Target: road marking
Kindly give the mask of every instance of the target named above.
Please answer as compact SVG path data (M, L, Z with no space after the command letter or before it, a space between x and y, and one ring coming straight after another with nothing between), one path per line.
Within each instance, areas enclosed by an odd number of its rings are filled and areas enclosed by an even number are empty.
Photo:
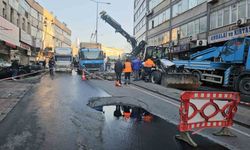
M168 103L173 105L179 108L179 104L177 104L166 99L164 99L160 97L150 93L142 89L137 88L133 86L129 86L144 93L148 95L152 96L161 100ZM250 134L244 132L240 130L233 127L228 127L231 129L235 131L248 137L250 137Z
M246 136L250 137L250 134L248 134L244 132L233 127L228 127L231 129L237 132Z
M152 94L144 90L137 88L133 86L129 86L140 91L154 97L159 99L163 101L171 104L177 107L179 107L179 104L177 104L173 102L169 101L158 96Z

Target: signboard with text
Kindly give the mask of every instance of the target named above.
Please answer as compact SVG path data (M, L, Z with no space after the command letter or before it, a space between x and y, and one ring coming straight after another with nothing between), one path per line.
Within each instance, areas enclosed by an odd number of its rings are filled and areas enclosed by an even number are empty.
M8 21L4 18L1 15L0 18L0 40L7 42L13 45L18 46L20 44L19 41L19 28L15 26L15 25Z
M237 29L224 32L215 34L214 35L210 35L208 38L208 43L215 43L229 40L235 38L249 36L250 34L250 26L245 26L247 27L237 28Z

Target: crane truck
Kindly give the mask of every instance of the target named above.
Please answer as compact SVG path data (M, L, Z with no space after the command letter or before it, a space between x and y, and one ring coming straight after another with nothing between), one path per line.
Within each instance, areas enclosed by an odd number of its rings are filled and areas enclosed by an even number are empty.
M248 37L244 38L238 38L227 41L223 46L217 47L212 47L195 53L191 55L189 60L174 60L173 62L177 66L183 66L195 75L200 81L205 82L209 82L215 84L219 84L225 87L228 87L240 92L245 95L250 96L250 38Z
M114 31L119 33L126 38L129 43L130 43L132 48L132 52L128 55L132 56L136 56L143 51L144 51L146 44L146 42L144 41L142 41L138 44L136 39L133 37L123 29L121 25L110 16L104 11L102 11L101 13L100 11L101 18L116 30Z
M156 64L156 68L153 68L150 77L151 81L155 83L159 83L162 81L163 85L166 86L170 86L179 87L183 89L185 89L189 88L194 89L193 87L198 87L199 85L197 78L190 73L189 72L185 72L181 69L176 69L179 71L177 72L172 69L169 69L169 65L170 63L162 56L157 56L156 59L152 59L154 60ZM103 10L100 14L102 19L115 29L115 32L117 32L124 36L131 45L132 49L132 51L130 54L130 58L134 58L140 54L144 54L144 60L148 59L146 58L151 58L160 53L161 53L160 50L163 50L159 47L151 46L146 47L147 42L143 41L139 42L139 45L136 39L127 33L117 21L116 21L104 11Z

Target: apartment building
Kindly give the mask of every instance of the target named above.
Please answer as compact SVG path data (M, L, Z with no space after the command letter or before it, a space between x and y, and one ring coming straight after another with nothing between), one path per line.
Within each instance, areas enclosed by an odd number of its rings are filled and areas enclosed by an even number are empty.
M33 61L44 59L53 53L55 47L71 47L71 30L67 27L65 23L60 22L53 14L34 0L0 0L0 58L10 62L15 59L20 60L20 63L24 65L28 64Z
M146 8L148 1L149 0L135 0L134 3L134 35L137 40L138 41L142 41L142 40L146 41L146 34L147 28L146 24L147 20L146 22L147 17L146 16L146 12L147 8Z
M230 39L237 37L241 37L248 36L250 31L248 18L250 18L250 0L149 0L146 4L146 11L142 12L141 16L146 16L146 25L145 38L148 44L152 46L163 46L168 48L168 53L172 55L175 58L188 58L190 54L208 47L213 46L221 45ZM135 37L140 40L136 34L135 32ZM135 26L138 22L134 22ZM137 0L133 1L136 3Z

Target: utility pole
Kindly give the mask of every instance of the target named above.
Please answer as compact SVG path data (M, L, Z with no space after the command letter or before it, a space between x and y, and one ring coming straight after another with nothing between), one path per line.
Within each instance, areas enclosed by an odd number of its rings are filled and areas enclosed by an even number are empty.
M96 28L95 33L96 39L96 43L98 43L98 20L99 16L98 18L99 12L99 4L105 4L109 5L112 3L107 2L103 2L95 0L90 0L95 3L96 3Z

